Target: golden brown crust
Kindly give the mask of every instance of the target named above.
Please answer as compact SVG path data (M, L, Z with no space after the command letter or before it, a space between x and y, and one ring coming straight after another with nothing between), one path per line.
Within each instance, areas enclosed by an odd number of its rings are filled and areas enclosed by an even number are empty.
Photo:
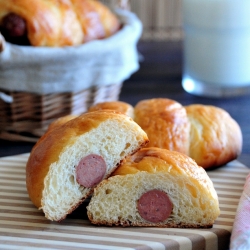
M191 125L190 136L190 145L189 156L195 160L198 164L205 168L215 166L219 166L225 164L230 161L237 158L241 152L242 148L242 135L241 130L239 126L235 120L224 110L220 108L212 106L204 105L195 105L185 106L187 113Z
M119 29L120 25L116 16L104 5L94 0L54 0L50 1L44 0L0 0L0 23L4 16L10 13L14 13L21 17L26 21L28 38L32 46L47 46L58 47L63 46L78 45L89 40L103 38L111 35Z
M59 126L51 131L43 135L33 148L32 150L26 166L26 182L27 190L29 194L31 200L37 208L41 207L42 192L44 188L44 180L49 170L50 165L55 162L57 162L60 154L65 147L70 147L74 142L77 136L92 130L97 127L100 123L113 117L117 117L117 113L110 111L97 111L93 112L87 113L69 121L63 125ZM120 114L122 120L123 115Z
M7 1L1 0L0 3L0 21L7 14L14 13L21 17L26 21L28 38L32 46L60 46L67 45L80 44L83 40L83 33L79 24L76 16L71 7L71 3L68 1L60 2L62 1L50 1L38 0L34 1L26 0L11 0ZM73 27L69 28L70 24Z
M73 4L85 36L84 40L87 41L95 39L101 39L109 36L113 34L120 28L120 24L116 16L112 14L112 12L108 8L98 1L94 0L71 0L72 4Z
M47 130L48 131L50 131L55 128L62 125L71 120L78 117L80 115L76 115L71 114L64 116L57 119L52 122L49 126Z
M135 107L134 110L134 119L142 128L147 134L149 138L150 142L148 147L158 147L177 151L183 153L188 154L189 146L189 129L190 125L187 117L185 108L179 103L173 100L161 98L157 98L153 99L140 101Z
M89 112L100 110L113 110L119 112L120 112L127 115L132 118L134 117L134 111L133 106L127 103L120 101L111 101L109 102L104 102L98 103L90 107L88 111Z
M191 177L199 181L202 185L207 186L207 178L204 178L204 172L201 166L197 166L195 161L188 156L184 154L174 151L167 150L155 147L147 147L141 149L133 155L128 157L124 163L116 169L112 175L121 175L134 174L141 171L145 171L150 173L167 172L171 172L172 175L178 175L182 173Z

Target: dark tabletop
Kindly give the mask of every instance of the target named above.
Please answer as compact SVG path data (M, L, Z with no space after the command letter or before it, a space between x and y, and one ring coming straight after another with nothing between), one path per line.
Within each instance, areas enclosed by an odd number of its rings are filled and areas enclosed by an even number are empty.
M250 96L244 96L229 98L214 98L200 97L188 94L182 88L181 83L182 61L182 42L140 42L138 45L138 49L141 56L140 69L132 75L130 79L126 80L123 85L120 96L120 100L134 105L140 100L160 97L169 98L179 102L183 105L193 104L195 103L218 106L226 110L238 123L242 129L243 137L243 150L239 160L247 166L250 167L250 119L249 111L250 103ZM30 151L34 144L26 142L15 142L0 140L0 157L30 152Z

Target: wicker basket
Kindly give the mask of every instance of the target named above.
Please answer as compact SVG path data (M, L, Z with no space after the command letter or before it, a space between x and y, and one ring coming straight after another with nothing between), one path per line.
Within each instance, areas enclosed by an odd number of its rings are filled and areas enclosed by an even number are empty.
M39 95L27 92L8 91L1 89L0 90L5 96L6 99L10 97L14 100L9 103L0 99L0 114L1 118L0 125L0 138L10 140L35 142L46 130L49 124L55 119L68 114L79 114L84 112L92 105L98 102L117 100L123 83L118 84L111 84L106 86L94 87L75 93L67 92L69 93L59 93Z
M8 140L23 141L36 142L39 137L45 132L49 124L55 119L68 114L79 114L83 113L92 105L98 102L118 100L120 92L122 86L122 82L111 83L102 85L100 84L91 86L85 89L79 91L44 93L46 94L40 94L25 90L25 91L20 90L14 91L7 88L0 87L0 114L1 118L0 123L0 138ZM123 8L128 8L128 6L124 6L129 3L126 1L116 1L116 4L123 3Z
M41 95L25 91L10 91L0 87L0 138L10 140L18 140L35 142L44 132L49 124L55 119L64 115L71 114L77 114L85 112L91 104L104 101L117 100L122 86L122 82L101 86L103 85L96 86L80 91L46 94ZM121 7L119 8L130 10L136 14L143 24L143 32L140 40L182 40L182 34L181 5L181 0L100 0L110 7Z

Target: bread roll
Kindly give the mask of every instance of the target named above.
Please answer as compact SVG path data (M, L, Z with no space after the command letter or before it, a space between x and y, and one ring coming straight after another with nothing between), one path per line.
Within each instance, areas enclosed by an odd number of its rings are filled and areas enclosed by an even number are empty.
M91 106L88 110L88 112L90 112L98 110L105 110L109 109L110 110L114 110L118 112L120 112L127 115L132 118L134 117L134 110L133 106L125 102L119 101L109 101L105 102L101 102Z
M176 151L188 154L189 150L189 134L190 126L186 112L185 108L179 103L173 100L162 98L157 98L153 99L143 100L138 102L134 108L134 119L148 135L150 142L147 147L158 147Z
M90 220L93 224L104 225L141 226L199 228L210 228L220 213L218 198L212 182L203 168L198 166L191 158L181 153L158 148L144 148L139 151L127 159L121 166L117 168L112 177L103 181L95 188L94 193L87 208L87 213Z
M237 122L224 110L220 108L212 106L204 105L190 105L185 107L190 124L190 139L189 156L195 160L197 164L205 168L208 168L214 166L219 166L227 163L235 159L240 155L242 148L242 135L241 130Z
M0 29L6 40L12 43L23 45L42 46L58 47L76 45L95 39L100 39L114 34L120 28L120 23L117 17L103 4L95 0L17 0L0 0Z
M112 111L97 111L84 114L57 127L44 135L36 144L32 150L26 166L26 184L28 193L31 200L39 209L42 209L48 219L56 221L61 221L89 196L93 193L93 188L103 179L107 178L126 157L136 151L147 143L148 139L145 133L132 119L125 115L116 113Z

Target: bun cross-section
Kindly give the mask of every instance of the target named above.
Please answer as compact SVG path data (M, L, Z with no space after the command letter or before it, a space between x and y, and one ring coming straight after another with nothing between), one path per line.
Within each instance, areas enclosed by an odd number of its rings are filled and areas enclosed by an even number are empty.
M182 228L209 228L213 226L215 219L219 216L220 212L218 198L212 182L204 168L200 167L189 157L181 153L164 149L151 147L152 148L143 148L130 157L121 165L114 172L107 180L103 180L95 189L94 193L87 208L88 217L93 224L113 226L113 225L130 226L171 227Z

